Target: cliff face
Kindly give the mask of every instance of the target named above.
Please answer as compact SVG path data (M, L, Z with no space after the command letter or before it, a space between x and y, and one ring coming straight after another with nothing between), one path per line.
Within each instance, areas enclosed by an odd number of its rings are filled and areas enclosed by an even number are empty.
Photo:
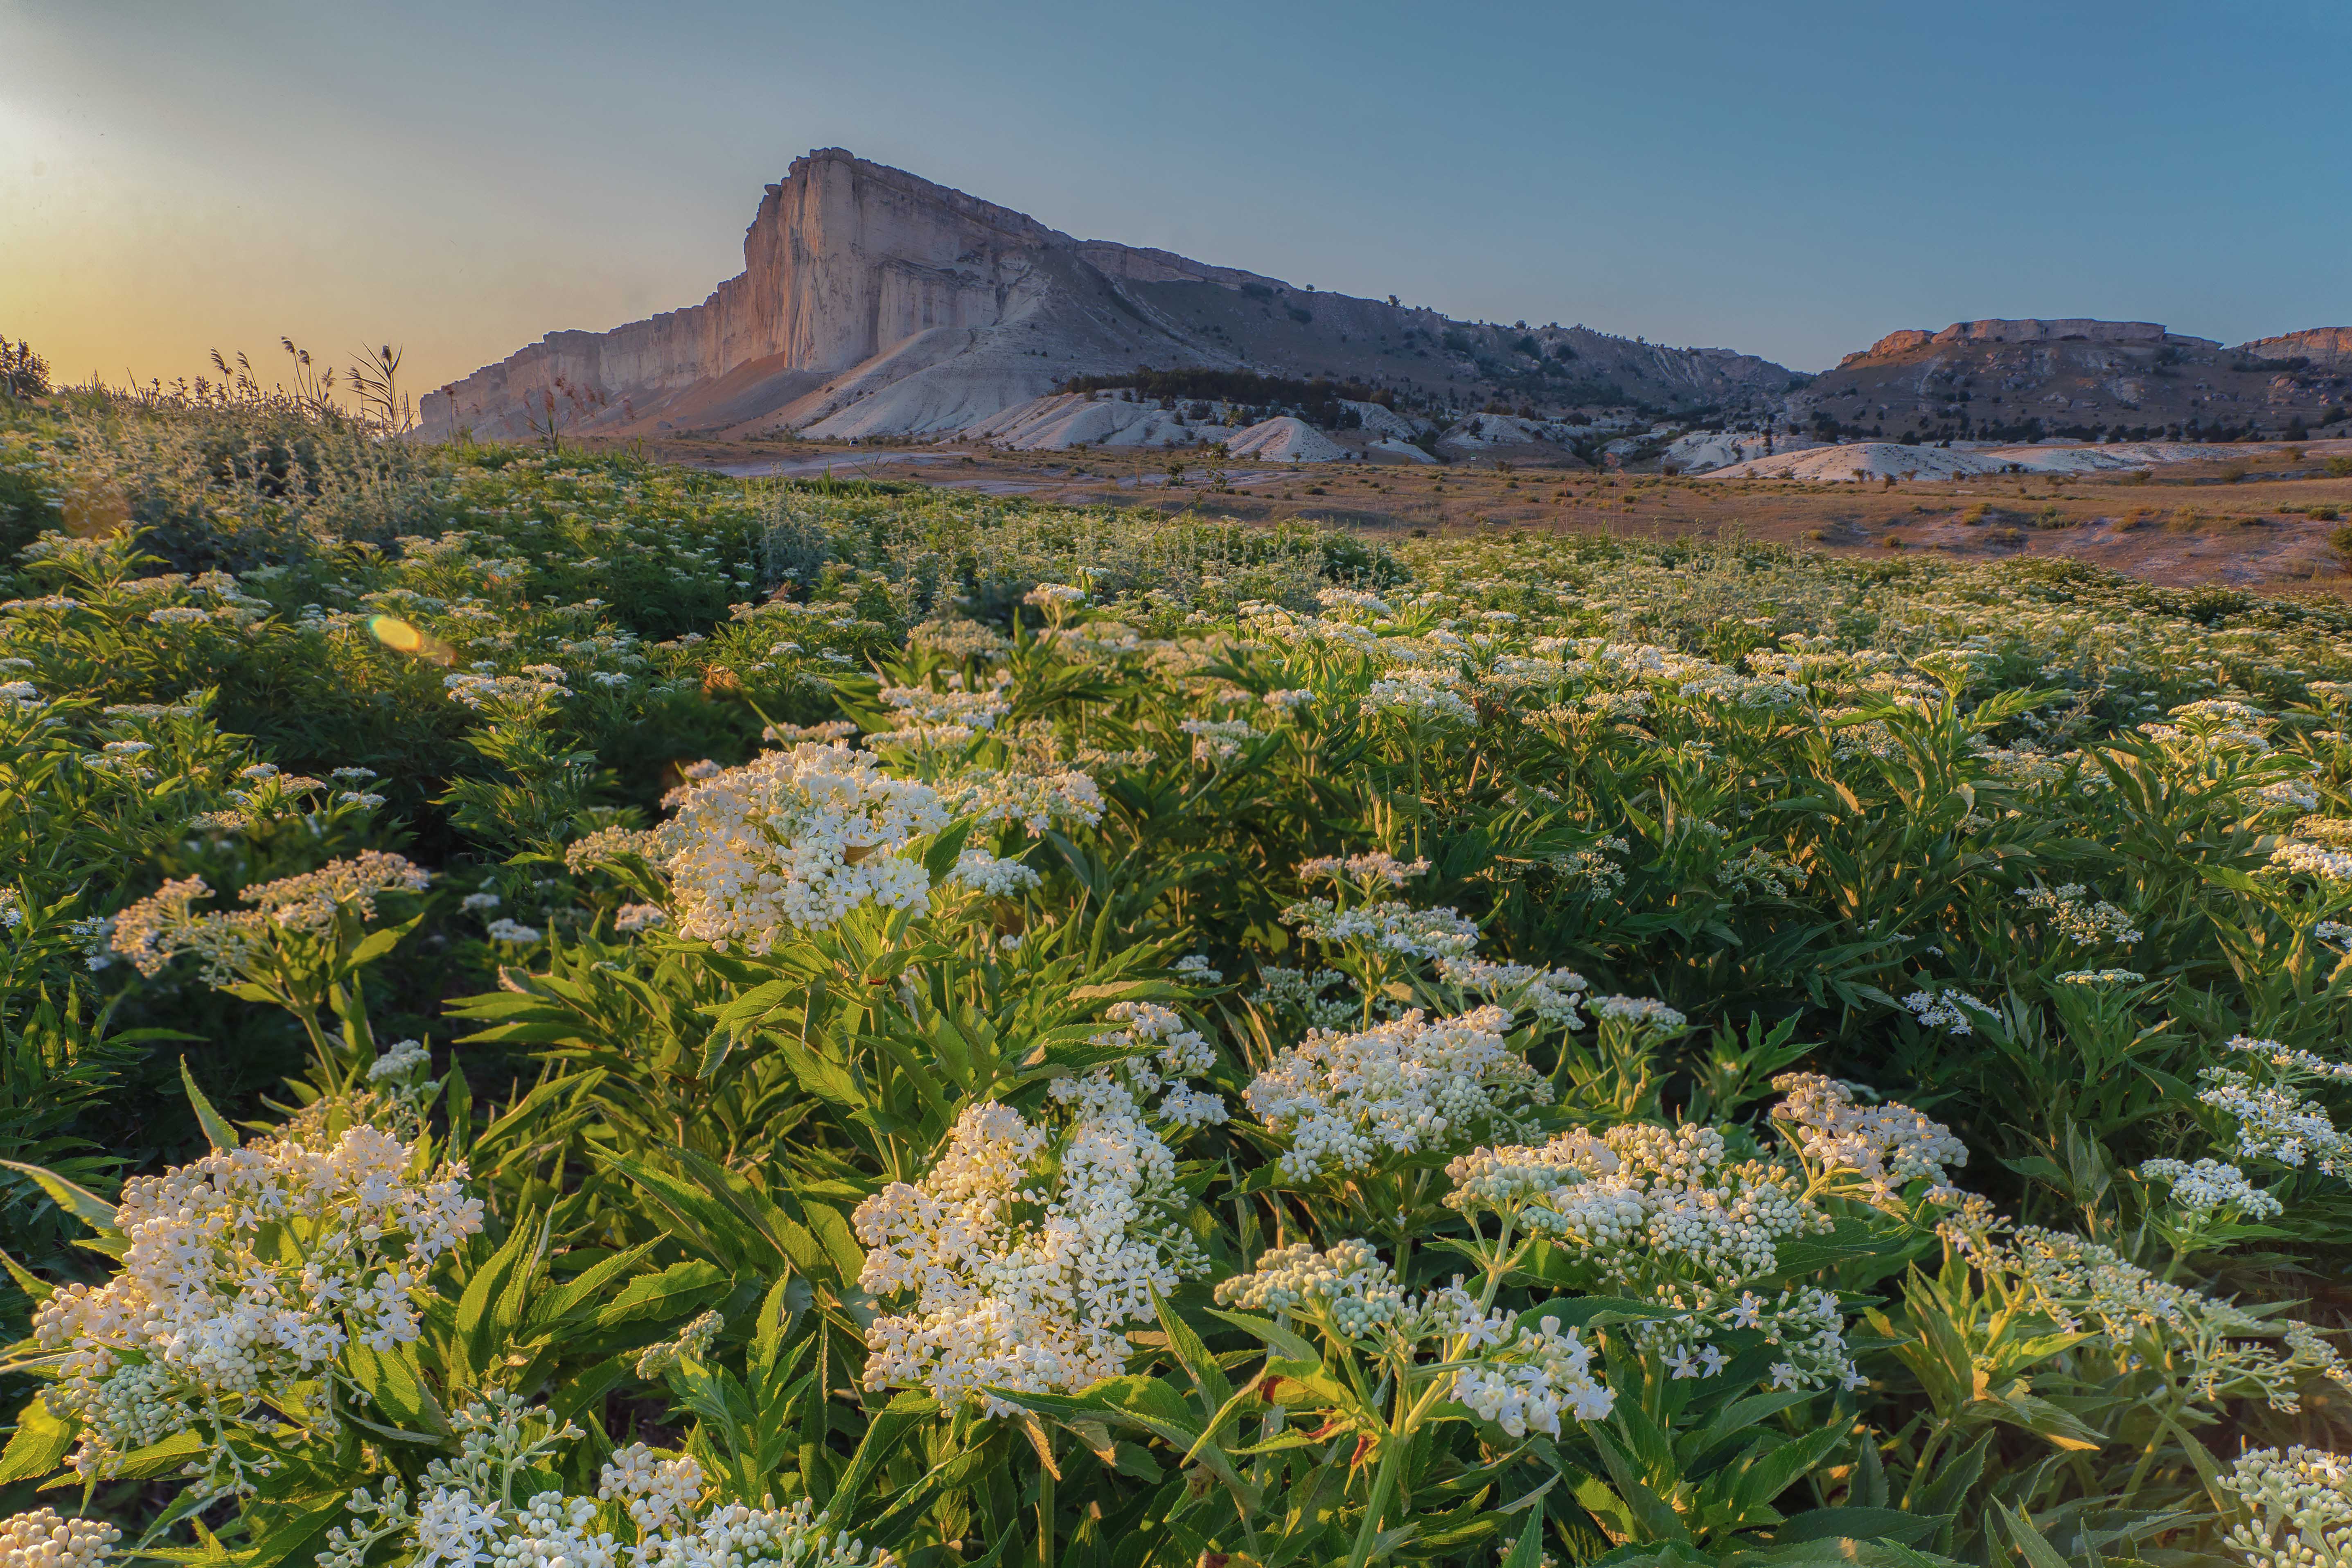
M830 148L794 161L784 181L768 187L744 240L745 268L700 304L602 332L561 331L423 399L427 432L520 436L551 405L569 429L646 433L673 428L754 435L789 427L819 436L939 435L969 428L1076 375L1120 375L1139 366L1239 368L1287 376L1334 375L1455 402L1735 404L1779 395L1789 382L1785 368L1724 350L1677 350L1571 329L1464 323L1392 303L1296 289L1277 279L1149 248L1072 237L1014 211Z
M802 391L929 329L992 326L1019 310L1034 283L1039 252L1074 248L1076 242L1012 211L829 148L794 161L784 182L768 186L744 240L745 268L700 304L603 332L561 331L425 399L427 426L445 428L466 423L485 433L512 434L524 424L526 403L554 392L559 377L571 393L558 399L585 425L635 425L753 366L789 391Z

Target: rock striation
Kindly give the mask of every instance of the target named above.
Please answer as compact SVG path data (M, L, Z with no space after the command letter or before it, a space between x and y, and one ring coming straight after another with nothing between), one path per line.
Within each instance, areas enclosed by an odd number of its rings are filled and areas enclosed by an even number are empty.
M1742 405L1785 393L1790 374L1780 365L1728 351L1674 349L1572 328L1460 322L1402 305L1297 289L1279 279L1154 249L1073 237L1005 207L829 147L793 161L784 180L767 187L744 239L744 268L700 304L603 331L562 331L425 396L421 410L428 433L518 437L549 417L569 429L633 435L681 429L737 436L791 430L822 437L937 436L966 432L1076 377L1126 374L1138 367L1250 370L1266 375L1348 379L1436 404L1621 402L1672 406Z

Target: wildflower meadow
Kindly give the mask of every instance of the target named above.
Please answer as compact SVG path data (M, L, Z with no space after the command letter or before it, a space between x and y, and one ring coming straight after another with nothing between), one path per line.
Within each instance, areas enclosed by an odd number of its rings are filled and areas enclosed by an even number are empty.
M1319 1568L1323 1565L2336 1564L2352 1562L2352 613L2025 562L1989 567L1511 531L1400 541L867 483L741 480L566 447L434 446L249 384L0 402L0 1234L10 1278L0 1564L551 1568Z

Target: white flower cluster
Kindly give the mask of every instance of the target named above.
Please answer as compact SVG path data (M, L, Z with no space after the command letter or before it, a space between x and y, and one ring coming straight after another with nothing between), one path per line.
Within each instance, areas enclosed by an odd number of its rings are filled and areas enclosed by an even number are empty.
M569 1424L552 1430L545 1410L525 1410L514 1395L493 1394L452 1417L462 1435L459 1458L429 1462L415 1500L396 1482L388 1484L381 1500L363 1489L348 1500L354 1522L331 1530L317 1560L320 1568L359 1568L382 1542L394 1543L394 1557L425 1568L493 1564L500 1568L893 1568L896 1559L840 1531L803 1497L788 1509L703 1500L707 1478L692 1456L664 1458L640 1442L619 1449L603 1468L595 1499L543 1490L519 1503L510 1494L516 1479L545 1470L548 1452L581 1431ZM604 1525L616 1511L628 1521L619 1533ZM537 1438L525 1436L526 1424L541 1430Z
M654 850L675 891L679 933L724 950L738 944L755 955L766 953L791 931L829 928L864 903L905 910L923 902L930 882L921 864L898 853L910 838L946 827L950 816L929 786L881 774L869 756L815 743L802 743L686 784L675 795L678 814L655 832Z
M1126 1049L1133 1055L1117 1069L1119 1077L1139 1100L1165 1091L1155 1112L1167 1124L1182 1129L1223 1123L1229 1113L1222 1096L1195 1088L1189 1080L1206 1075L1216 1066L1215 1051L1202 1034L1188 1026L1179 1013L1152 1003L1118 1003L1107 1009L1107 1017L1123 1026L1097 1037L1096 1043Z
M110 1558L121 1532L117 1527L102 1521L61 1518L52 1508L44 1507L0 1521L0 1568L98 1568Z
M2231 1521L2222 1542L2246 1568L2340 1568L2352 1562L2352 1459L2326 1450L2290 1446L2283 1455L2275 1447L2242 1452L2234 1461L2230 1472L2218 1478L2218 1486L2237 1497L2244 1516Z
M951 879L991 898L1011 898L1042 886L1042 878L1036 871L1015 859L1002 858L984 849L970 848L962 851L949 875Z
M479 671L453 673L443 679L451 700L478 711L526 710L547 699L570 695L557 669L554 679L530 675L501 676ZM545 670L555 667L535 667Z
M1326 879L1354 884L1368 890L1378 887L1401 888L1407 881L1428 872L1430 862L1424 858L1402 862L1388 851L1377 851L1344 857L1318 857L1298 863L1295 871L1305 881Z
M1966 1147L1946 1126L1899 1102L1866 1106L1856 1101L1854 1085L1810 1072L1776 1076L1771 1086L1786 1096L1770 1113L1790 1131L1805 1161L1827 1173L1850 1173L1864 1179L1877 1202L1893 1201L1900 1184L1921 1178L1941 1184L1948 1180L1947 1168L1966 1164L1969 1154Z
M1484 1419L1496 1423L1511 1437L1524 1436L1530 1429L1558 1437L1563 1414L1578 1421L1604 1420L1613 1410L1613 1394L1591 1373L1594 1349L1584 1344L1574 1328L1561 1333L1558 1318L1547 1315L1533 1329L1514 1321L1509 1342L1481 1355L1479 1363L1458 1371L1453 1388L1454 1398Z
M429 1265L483 1224L483 1203L464 1194L465 1167L446 1164L426 1180L411 1176L412 1148L373 1126L351 1127L330 1147L267 1139L126 1184L114 1220L126 1243L119 1273L103 1286L68 1285L39 1306L33 1338L53 1352L59 1380L43 1395L54 1411L79 1423L83 1436L72 1462L83 1476L103 1476L121 1454L183 1431L209 1430L211 1484L225 1485L225 1426L263 1399L285 1410L289 1384L320 1378L353 1338L380 1352L416 1339Z
M421 1070L429 1070L430 1052L417 1038L400 1040L379 1056L370 1067L368 1076L371 1081L380 1082L410 1077Z
M1756 1331L1783 1354L1771 1372L1780 1387L1849 1383L1855 1374L1843 1338L1843 1319L1831 1293L1807 1289L1783 1289L1775 1300L1745 1289L1749 1281L1776 1273L1780 1241L1827 1230L1830 1221L1800 1193L1787 1170L1760 1161L1730 1163L1721 1133L1692 1124L1672 1129L1626 1122L1598 1138L1580 1129L1543 1145L1480 1149L1450 1163L1448 1205L1468 1215L1489 1211L1561 1247L1608 1293L1636 1297L1675 1310L1675 1318L1638 1325L1634 1338L1664 1357L1675 1376L1716 1376L1732 1359L1712 1342L1727 1331Z
M2060 983L2084 988L2115 985L2131 985L2145 983L2146 976L2138 972L2116 968L2064 972L2055 977Z
M1288 1134L1292 1147L1281 1156L1281 1167L1294 1178L1364 1172L1385 1155L1462 1146L1499 1128L1517 1129L1516 1112L1549 1101L1549 1086L1505 1040L1510 1015L1491 1004L1455 1017L1429 1021L1419 1009L1351 1035L1312 1030L1300 1045L1285 1050L1250 1083L1243 1097L1253 1112L1272 1130Z
M1973 1034L1973 1024L1969 1015L1972 1012L1989 1016L1993 1016L1994 1008L1957 989L1945 988L1937 992L1917 991L1904 998L1905 1005L1914 1013L1923 1026L1942 1029L1956 1035L1966 1036Z
M2252 1185L2237 1166L2204 1157L2190 1164L2178 1160L2158 1158L2144 1162L2137 1171L2142 1179L2169 1184L2173 1202L2182 1209L2201 1217L2229 1209L2253 1220L2283 1214L2283 1205L2274 1195Z
M2036 887L2021 890L2018 897L2022 905L2047 917L2052 926L2065 939L2084 946L2127 945L2137 942L2143 935L2125 911L2110 902L2091 900L2083 884L2071 883L2053 888Z
M2352 882L2352 853L2299 840L2291 840L2279 846L2273 851L2270 863L2290 873L2328 882L2340 883Z
M1684 1029L1687 1024L1686 1016L1659 1000L1622 995L1610 995L1592 999L1588 1005L1592 1017L1605 1023L1622 1023L1637 1028L1669 1033Z
M983 827L1017 823L1032 834L1042 834L1054 826L1081 825L1090 826L1099 822L1106 806L1099 787L1089 774L1075 770L1032 772L974 767L935 782L940 805L950 817L968 819Z
M1207 1265L1181 1220L1191 1201L1177 1183L1174 1154L1148 1123L1136 1089L1106 1070L1084 1080L1057 1079L1052 1089L1067 1120L1058 1130L993 1101L967 1108L931 1171L918 1184L894 1183L859 1205L852 1217L866 1256L859 1284L878 1297L915 1294L908 1310L877 1316L867 1331L867 1387L919 1384L945 1404L975 1399L989 1415L1012 1415L1017 1408L985 1390L1070 1393L1124 1370L1129 1352L1126 1331L1153 1319L1152 1292L1167 1292ZM1171 1033L1169 1055L1189 1048Z
M1302 1313L1344 1339L1384 1338L1409 1352L1429 1341L1444 1360L1465 1363L1450 1383L1454 1399L1517 1437L1532 1429L1558 1436L1563 1414L1576 1420L1601 1420L1613 1409L1613 1395L1591 1372L1594 1352L1571 1329L1563 1334L1557 1318L1548 1317L1531 1329L1511 1312L1485 1313L1460 1285L1411 1297L1369 1242L1349 1238L1322 1252L1305 1242L1263 1254L1255 1271L1220 1282L1215 1300L1244 1310Z
M1297 925L1306 937L1338 945L1360 945L1393 957L1429 959L1469 957L1475 950L1479 934L1477 926L1451 908L1417 909L1400 901L1384 900L1341 910L1327 899L1313 899L1288 907L1280 917L1285 923Z
M1579 1009L1589 982L1573 971L1476 959L1447 957L1438 960L1438 973L1444 981L1465 991L1484 996L1515 1012L1525 1010L1545 1022L1574 1031L1583 1026Z
M933 746L961 746L994 729L1012 709L1002 689L965 689L962 675L950 675L948 690L917 687L883 686L879 695L892 710L893 731L867 738L867 746L899 742Z
M1179 725L1181 731L1194 738L1194 760L1212 764L1231 761L1239 755L1244 744L1251 741L1263 738L1265 733L1245 721L1193 718L1181 721Z
M2298 1170L2307 1165L2325 1174L2338 1175L2352 1171L2352 1144L2334 1125L2325 1107L2288 1083L2262 1084L2246 1073L2225 1068L2207 1068L2200 1075L2208 1086L2199 1091L2199 1100L2222 1112L2235 1122L2230 1151L2242 1159L2266 1159Z
M355 858L333 861L313 872L281 879L244 891L242 900L260 906L254 911L194 911L191 906L212 892L201 876L167 881L155 892L116 915L110 940L112 949L147 976L156 975L180 952L195 952L205 962L207 981L225 984L243 973L272 928L301 935L321 935L331 930L338 911L347 909L365 920L374 917L376 897L388 892L418 892L428 887L431 875L397 854L366 850Z
M2262 1396L2273 1409L2291 1414L2300 1408L2300 1384L2314 1374L2352 1390L2352 1371L2318 1331L2301 1321L2250 1312L2229 1301L2158 1279L2109 1248L2076 1236L2022 1226L2009 1239L1997 1234L2005 1225L1981 1205L1971 1205L1939 1227L1948 1245L2010 1293L2030 1300L2064 1332L2088 1334L2089 1343L2116 1356L2121 1369L2159 1361L2178 1363L2191 1393L2209 1405L2231 1397Z
M1411 721L1470 724L1476 722L1476 710L1460 691L1461 677L1452 668L1433 666L1392 669L1386 678L1373 681L1361 698L1365 710L1374 713L1396 713Z
M2352 1064L2324 1058L2307 1050L2285 1047L2278 1041L2240 1035L2225 1042L2224 1049L2255 1056L2287 1077L2305 1076L2338 1081L2352 1081Z

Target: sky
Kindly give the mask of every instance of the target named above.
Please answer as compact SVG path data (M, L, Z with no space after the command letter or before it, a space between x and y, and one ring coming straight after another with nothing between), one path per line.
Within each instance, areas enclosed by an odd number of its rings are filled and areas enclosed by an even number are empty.
M2342 121L2352 9L2336 0L2105 4L1570 3L1465 5L1193 0L1183 5L712 0L324 4L311 0L0 0L0 334L29 340L63 380L194 376L215 348L277 367L285 336L333 361L383 342L403 350L404 384L426 391L558 329L600 329L698 301L741 267L741 237L764 186L810 147L835 145L1027 213L1052 226L1479 320L1570 322L1679 345L1729 347L1815 371L1892 330L2003 315L2147 320L2227 342L2352 320L2352 143Z

